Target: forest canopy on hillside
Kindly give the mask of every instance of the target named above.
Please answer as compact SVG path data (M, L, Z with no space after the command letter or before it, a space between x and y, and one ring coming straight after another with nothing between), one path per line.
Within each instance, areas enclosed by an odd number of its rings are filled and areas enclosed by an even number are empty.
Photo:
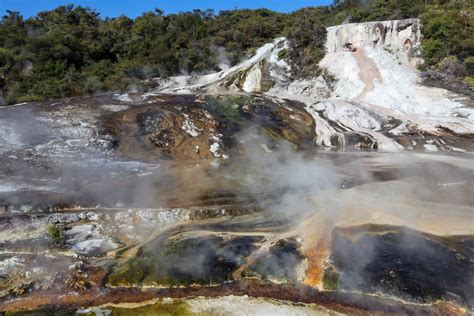
M290 50L286 56L297 71L294 76L311 76L319 73L317 65L323 56L326 37L325 27L342 23L420 17L423 25L423 52L426 62L425 69L440 69L448 60L450 67L455 67L457 77L474 86L474 6L471 0L372 0L346 0L335 2L332 6L304 8L289 14L278 13L266 9L222 11L218 13L208 10L198 10L166 15L159 9L145 13L134 19L123 16L115 18L103 18L94 9L70 5L39 13L33 17L25 20L19 12L7 11L0 21L0 105L91 94L104 91L142 91L153 86L152 78L183 74L200 74L216 71L235 64L254 53L257 48L279 36L285 36L289 39Z

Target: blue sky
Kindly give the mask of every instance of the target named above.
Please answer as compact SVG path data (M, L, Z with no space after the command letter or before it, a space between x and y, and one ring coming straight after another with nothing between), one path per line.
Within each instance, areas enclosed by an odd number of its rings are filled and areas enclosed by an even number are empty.
M102 17L115 17L124 14L130 17L136 17L145 11L149 11L159 7L167 13L173 13L181 11L187 11L198 8L201 9L206 9L210 8L216 11L238 8L267 8L281 12L290 12L301 7L325 5L333 2L329 0L204 0L200 1L194 0L103 0L71 0L67 1L59 0L0 0L0 14L4 15L6 10L18 11L25 17L29 17L41 11L52 9L60 5L69 4L73 4L91 7L100 12Z

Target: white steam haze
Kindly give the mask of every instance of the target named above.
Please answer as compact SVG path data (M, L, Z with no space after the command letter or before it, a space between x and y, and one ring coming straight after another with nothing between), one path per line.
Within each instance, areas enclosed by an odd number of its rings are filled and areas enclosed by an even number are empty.
M225 47L219 46L213 46L212 45L211 50L215 52L217 58L219 70L227 70L231 67L231 63L226 53Z
M261 199L262 207L271 211L288 217L320 213L336 225L354 225L368 223L389 224L406 226L416 229L437 234L472 234L472 214L474 203L470 178L474 172L473 168L463 169L470 157L453 159L453 161L438 162L438 155L422 155L407 153L348 153L342 154L297 152L290 143L283 141L274 141L252 129L244 132L238 136L240 147L245 157L243 161L233 162L241 165L239 170L245 175L243 186L250 192L254 192L258 201L260 192L274 192L271 200Z
M264 207L274 212L290 215L301 213L312 212L315 206L312 197L318 195L322 192L336 188L340 185L340 178L335 171L331 161L318 159L314 157L304 157L302 152L296 152L291 143L284 141L274 141L259 134L257 130L252 129L242 132L237 138L244 153L244 159L241 163L244 167L246 174L244 185L249 192L256 192L257 200L259 192L271 192L274 200L262 202Z
M2 160L1 186L6 194L9 188L16 188L22 191L40 191L61 192L75 197L79 203L103 203L110 206L116 204L140 205L146 208L159 202L154 190L155 182L160 178L171 180L170 175L163 175L161 166L167 162L145 163L121 158L111 154L107 148L111 146L108 135L99 135L96 116L87 109L71 115L66 112L78 111L71 108L59 109L55 111L41 113L37 110L26 106L2 109L0 136Z

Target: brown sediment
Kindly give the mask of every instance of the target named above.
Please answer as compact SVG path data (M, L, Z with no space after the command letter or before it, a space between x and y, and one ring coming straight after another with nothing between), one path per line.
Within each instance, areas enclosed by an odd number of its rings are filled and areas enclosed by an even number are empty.
M210 159L214 157L209 150L212 134L218 134L217 128L219 123L212 117L208 111L195 107L190 103L183 102L182 104L160 104L160 106L149 104L140 105L124 111L110 115L104 124L105 129L117 138L118 142L117 153L130 158L147 160L151 157L172 158L183 160ZM195 127L196 135L191 137L183 126L187 122ZM143 127L148 123L152 125L148 129Z
M308 267L304 281L305 284L311 286L323 289L322 282L324 271L323 265L325 260L329 255L330 251L329 248L331 230L334 223L327 218L321 218L317 224L318 225L311 225L312 229L306 227L306 230L310 229L310 234L305 235L305 247L303 247L303 253L308 260Z
M359 76L361 80L364 84L364 88L362 92L358 97L360 99L364 98L374 87L375 80L377 80L381 83L383 82L382 77L379 70L377 66L373 60L367 56L363 48L364 47L359 47L354 54L356 58L357 63L359 67Z
M307 258L309 262L308 268L304 282L306 284L310 286L315 286L321 289L323 288L322 284L322 280L324 272L324 268L323 265L324 261L328 256L330 252L329 247L330 237L325 235L319 241L315 247L304 253Z
M363 315L368 313L376 315L398 315L403 314L426 315L442 315L446 308L445 303L431 306L409 303L392 299L353 293L322 292L303 284L276 284L253 279L246 279L237 282L229 283L213 287L198 287L155 289L122 289L118 288L102 290L95 288L66 293L57 289L30 293L14 300L0 301L0 311L10 312L32 310L62 310L103 305L107 303L133 303L142 302L157 298L183 298L196 296L213 297L229 296L230 295L269 298L311 304L316 304L343 313ZM449 311L463 311L459 308L450 306Z

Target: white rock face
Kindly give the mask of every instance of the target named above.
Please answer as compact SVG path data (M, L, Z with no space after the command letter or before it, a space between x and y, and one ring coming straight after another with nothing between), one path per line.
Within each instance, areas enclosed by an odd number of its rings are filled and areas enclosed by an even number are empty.
M336 100L332 101L322 101L306 107L306 110L312 115L316 125L316 137L315 141L318 146L327 147L338 146L344 148L350 147L356 149L374 149L388 151L394 151L402 149L402 146L388 137L380 133L385 123L384 119L375 113L354 103L343 101ZM331 125L327 122L333 122Z
M342 25L328 28L327 53L320 65L333 73L338 81L330 98L350 100L360 106L368 108L382 117L391 117L403 122L390 133L397 135L408 133L412 130L423 131L436 135L441 135L446 128L457 134L466 134L474 132L474 110L456 102L446 90L423 86L420 83L419 73L415 67L419 62L418 54L421 36L419 22L415 19ZM432 145L425 148L434 149Z
M102 109L113 112L118 112L123 111L129 109L129 106L125 105L114 104L110 104L108 105L104 105L100 106Z
M347 137L342 137L340 130L351 131L368 136L377 143L376 148L380 150L397 150L403 147L389 138L394 137L406 137L423 131L440 140L426 139L422 136L415 143L419 144L418 150L453 150L453 147L445 146L443 138L447 130L454 134L469 134L474 132L474 109L465 106L454 100L454 96L446 90L423 86L416 66L422 61L419 57L421 33L419 20L415 19L340 25L328 28L326 48L327 53L319 65L334 75L337 81L329 97L316 106L307 106L307 110L315 117L315 108L320 119L331 122L331 124L320 124L316 128L316 143L321 146L347 146ZM314 92L305 102L317 103ZM372 119L367 120L367 112ZM340 132L332 131L331 127L336 129ZM407 148L412 149L409 145L403 145ZM376 120L378 128L373 124ZM422 145L429 142L428 146ZM393 126L395 120L397 125Z
M273 84L282 85L288 80L289 76L290 66L283 60L278 57L279 52L288 48L288 44L285 38L277 38L271 43L265 45L258 49L254 56L233 67L223 70L219 72L201 76L180 76L172 77L161 83L161 88L157 91L165 93L184 93L201 92L204 90L210 92L222 92L228 90L237 92L242 91L250 93L267 91Z
M245 77L242 87L242 89L246 92L258 92L261 88L261 84L263 77L262 69L256 65L257 66L253 66Z
M420 24L418 19L407 19L405 20L399 20L372 22L345 24L327 28L327 38L326 47L328 53L344 52L348 51L349 46L361 47L366 45L397 49L414 45L419 45L421 37Z
M185 119L181 128L187 132L190 136L195 137L199 136L201 134L201 130L197 128L194 124L190 119L188 114L183 113L183 115Z
M74 251L79 254L83 255L87 255L102 254L117 247L117 245L108 239L89 239L91 240L86 240L79 242L73 246Z

